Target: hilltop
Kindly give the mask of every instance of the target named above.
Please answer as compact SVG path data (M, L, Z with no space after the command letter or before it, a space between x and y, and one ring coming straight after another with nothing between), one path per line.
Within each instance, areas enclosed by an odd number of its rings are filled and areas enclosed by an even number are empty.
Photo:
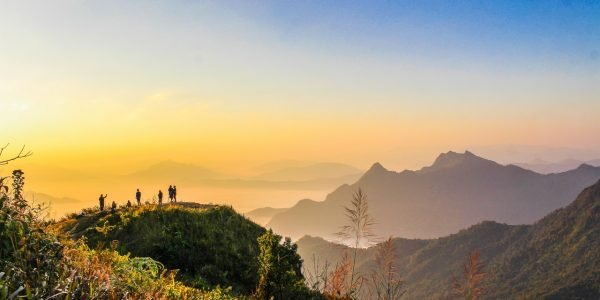
M259 262L258 258L260 251L257 239L267 231L265 229L237 213L230 207L224 206L204 205L193 203L179 203L160 206L152 205L120 209L113 213L109 211L92 211L82 215L73 215L52 225L53 230L67 234L74 239L84 237L90 248L108 247L117 240L116 248L120 253L138 257L149 257L164 264L167 268L179 270L178 279L189 286L204 289L210 289L218 286L232 287L235 294L250 295L257 286L258 280Z

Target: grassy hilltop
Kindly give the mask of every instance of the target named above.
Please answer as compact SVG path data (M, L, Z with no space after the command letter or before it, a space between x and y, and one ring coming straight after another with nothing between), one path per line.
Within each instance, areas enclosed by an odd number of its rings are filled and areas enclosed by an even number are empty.
M257 240L266 230L238 214L232 208L221 206L198 206L188 203L158 206L152 205L120 209L113 213L109 211L89 213L83 216L72 216L53 225L53 229L69 234L73 238L85 237L88 245L93 248L104 247L114 241L118 241L116 248L121 253L129 253L137 257L151 257L171 269L178 269L180 279L187 284L199 288L210 288L218 285L231 286L236 293L249 293L256 287L257 281L259 248Z
M113 211L85 210L80 214L73 214L58 221L43 221L40 217L42 209L31 205L23 196L23 172L14 171L12 189L0 182L0 299L141 299L271 299L301 299L320 298L319 293L310 293L301 274L302 261L296 251L296 245L265 229L237 213L231 207L188 203L161 205L147 204L140 207L120 208Z

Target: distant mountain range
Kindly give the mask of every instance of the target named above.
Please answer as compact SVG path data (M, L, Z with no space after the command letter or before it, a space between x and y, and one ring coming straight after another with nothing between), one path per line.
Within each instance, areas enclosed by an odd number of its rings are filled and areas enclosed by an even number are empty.
M76 199L68 197L57 197L43 193L40 193L29 191L25 193L25 194L29 200L33 202L33 203L42 204L42 203L47 205L50 204L57 204L61 205L65 204L69 205L78 203L80 201Z
M349 177L354 177L359 178L363 171L345 164L335 163L317 163L303 166L284 167L280 169L269 171L253 177L253 179L259 180L278 181L304 181L318 179L327 179Z
M485 220L491 220L512 224L530 224L552 211L565 205L580 191L600 178L600 168L584 164L573 170L556 174L544 175L512 165L504 166L492 161L477 156L469 151L462 153L448 152L440 155L431 166L415 171L406 170L399 173L387 170L380 163L375 163L358 181L351 185L342 185L326 197L325 201L319 202L306 199L299 202L288 210L275 214L267 225L280 234L297 238L306 235L311 235L329 238L345 224L343 207L349 204L353 194L360 188L365 192L369 199L370 209L376 221L376 233L381 236L397 236L409 238L432 238L444 236Z
M184 182L188 183L205 179L220 179L225 178L225 175L207 168L190 164L186 164L173 161L164 161L128 175L126 176L141 181L155 181L159 180L163 181L167 179L177 182Z
M41 205L45 208L44 213L48 215L48 217L53 218L57 218L61 216L58 212L77 211L74 207L76 207L82 203L80 200L74 198L68 197L58 197L47 194L30 191L26 191L25 194L26 199L35 205Z
M279 213L286 211L289 208L278 208L264 207L266 208L261 208L253 210L244 214L244 215L252 220L258 224L262 226L264 226L271 220L273 216Z
M583 164L594 166L600 166L600 159L584 161L572 159L570 159L557 162L547 162L542 160L538 160L528 163L514 163L514 165L539 173L543 174L558 173L567 171L575 168Z
M144 182L171 182L193 186L208 186L238 188L288 189L322 189L331 188L344 183L357 180L361 175L362 171L348 165L336 163L319 163L297 166L286 166L282 164L282 168L262 168L269 170L257 175L240 177L221 173L204 167L170 161L165 161L125 176L125 178Z
M577 199L566 207L557 210L532 225L509 225L486 221L454 234L439 239L423 240L393 239L399 272L405 281L406 294L402 299L446 299L451 290L452 278L461 276L462 266L469 252L473 250L480 250L485 267L486 277L484 282L485 290L483 299L600 299L600 180L597 183L581 192ZM309 272L315 258L319 260L321 265L327 260L332 266L336 264L347 247L328 242L321 238L303 237L298 241L299 251ZM372 270L376 247L360 250L356 269L364 274Z

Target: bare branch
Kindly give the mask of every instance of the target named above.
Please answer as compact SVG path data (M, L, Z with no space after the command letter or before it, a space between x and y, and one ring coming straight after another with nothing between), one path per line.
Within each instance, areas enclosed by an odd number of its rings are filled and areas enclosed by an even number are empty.
M6 146L2 147L0 150L0 158L1 156L4 151L10 144L11 143L7 143Z
M2 160L0 160L0 165L5 165L12 161L19 159L28 157L34 154L30 151L25 152L25 145L23 145L23 146L17 155L8 159ZM7 144L7 145L1 148L0 149L0 157L1 157L4 151L10 144Z

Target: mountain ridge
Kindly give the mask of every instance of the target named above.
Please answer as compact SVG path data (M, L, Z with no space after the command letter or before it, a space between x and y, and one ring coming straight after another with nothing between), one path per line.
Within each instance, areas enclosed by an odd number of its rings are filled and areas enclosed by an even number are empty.
M600 167L582 167L562 173L544 175L512 165L505 166L475 155L471 152L459 153L450 151L439 155L432 165L416 171L407 170L400 172L389 171L379 163L373 164L358 181L352 184L340 186L326 196L325 201L315 201L309 205L304 204L300 207L296 205L285 211L274 215L268 225L280 233L298 238L306 234L330 238L344 223L342 207L349 204L352 195L360 187L369 198L373 215L378 222L379 234L383 236L393 235L414 238L427 238L443 236L484 220L493 220L504 223L515 224L532 223L553 210L565 205L582 189L600 178Z
M399 273L405 281L406 299L427 299L447 297L451 292L453 277L460 276L463 261L471 250L480 250L485 267L486 277L483 299L511 299L515 298L536 299L597 299L600 295L600 223L600 179L594 184L582 190L573 201L565 207L557 209L531 225L509 225L491 221L484 221L470 227L440 238L427 240L420 240L397 238L392 239L398 259ZM299 252L309 266L314 258L327 261L334 265L348 247L334 244L318 237L306 236L298 240ZM361 257L357 261L357 270L364 273L372 270L376 247L360 250Z

